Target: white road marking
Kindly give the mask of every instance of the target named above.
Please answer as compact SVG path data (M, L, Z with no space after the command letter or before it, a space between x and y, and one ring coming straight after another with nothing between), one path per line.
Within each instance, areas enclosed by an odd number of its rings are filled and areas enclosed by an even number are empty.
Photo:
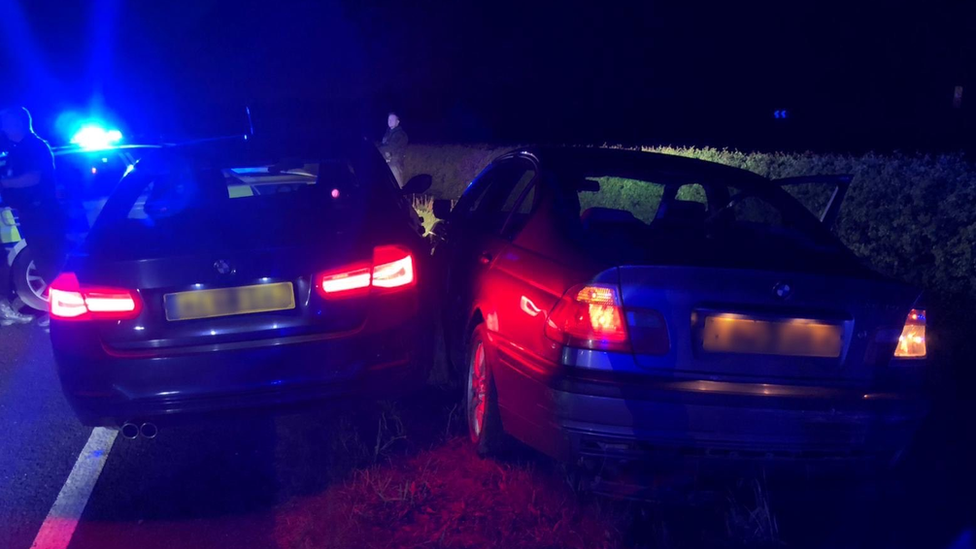
M117 436L117 430L98 427L93 429L88 441L78 457L56 500L44 521L30 549L66 549L69 544L96 482L102 470Z

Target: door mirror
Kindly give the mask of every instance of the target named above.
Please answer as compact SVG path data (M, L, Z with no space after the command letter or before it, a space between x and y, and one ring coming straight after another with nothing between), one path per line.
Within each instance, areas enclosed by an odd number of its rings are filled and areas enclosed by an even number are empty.
M418 194L426 192L432 186L432 176L427 174L419 174L412 177L401 189L401 194Z
M435 199L433 203L433 213L435 217L440 220L445 220L449 218L452 208L451 200L445 199Z

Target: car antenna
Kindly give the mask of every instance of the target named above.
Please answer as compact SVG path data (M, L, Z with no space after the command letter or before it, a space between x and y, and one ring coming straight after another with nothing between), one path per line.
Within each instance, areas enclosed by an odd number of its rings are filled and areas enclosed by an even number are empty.
M245 137L247 140L248 136L253 137L254 135L254 128L250 109L248 105L245 105L245 110L248 122L249 132Z

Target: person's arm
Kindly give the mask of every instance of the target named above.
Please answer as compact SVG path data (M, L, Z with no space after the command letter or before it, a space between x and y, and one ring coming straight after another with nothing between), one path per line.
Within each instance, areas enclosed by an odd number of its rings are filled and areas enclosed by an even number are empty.
M15 177L0 179L0 185L4 188L24 188L39 184L41 177L41 172L38 170L34 170Z
M389 149L396 154L402 154L404 153L408 143L408 137L405 131L400 131L394 133L391 137L389 145Z

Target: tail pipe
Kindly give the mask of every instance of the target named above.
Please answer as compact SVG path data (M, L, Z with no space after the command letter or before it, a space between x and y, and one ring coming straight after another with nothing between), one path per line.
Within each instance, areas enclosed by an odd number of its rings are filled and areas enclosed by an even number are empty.
M120 427L120 432L124 438L132 440L138 437L140 431L139 426L135 424L130 422L126 422Z
M154 439L158 434L158 427L153 423L147 422L140 425L140 434L145 438L150 439Z
M146 422L139 424L132 422L124 422L120 429L120 432L123 437L130 440L138 438L140 435L147 439L153 439L158 435L159 429L154 423Z

